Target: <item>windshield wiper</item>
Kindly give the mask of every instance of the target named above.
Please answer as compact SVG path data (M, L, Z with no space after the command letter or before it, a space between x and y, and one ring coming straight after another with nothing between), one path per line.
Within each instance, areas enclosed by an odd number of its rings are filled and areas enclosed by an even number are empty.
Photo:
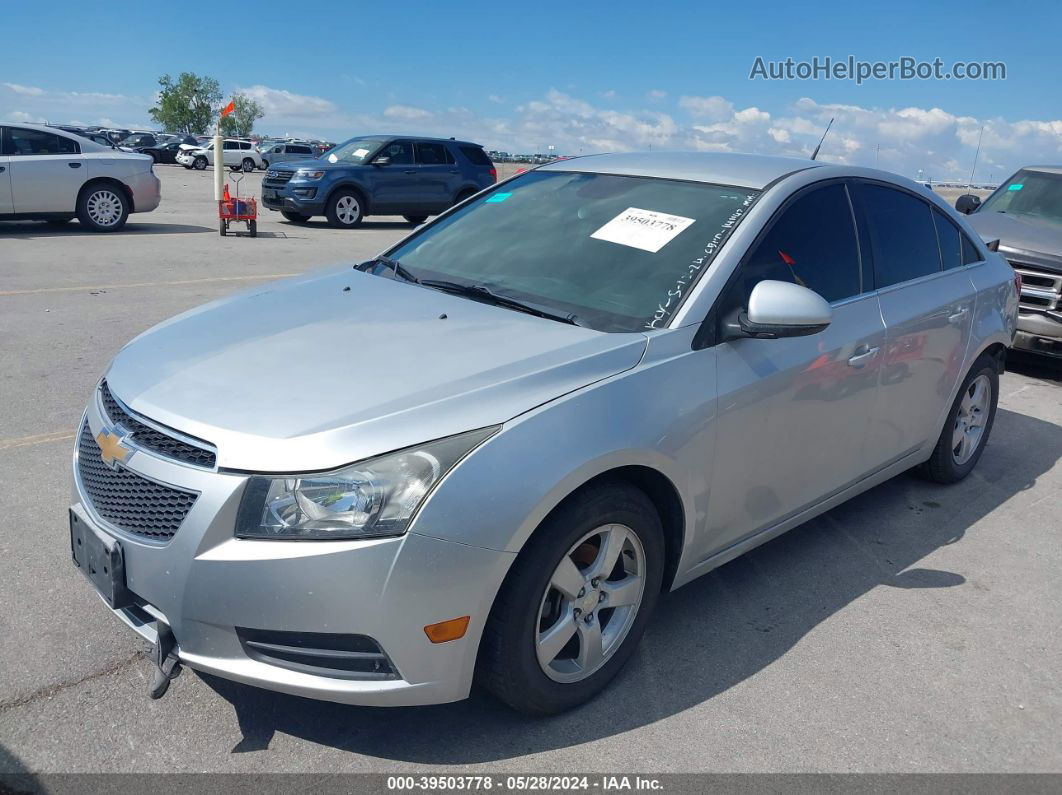
M371 266L378 264L382 265L390 270L399 278L405 281L417 284L421 283L419 279L410 272L397 260L384 256L378 256L378 257L355 266L356 269L368 272Z
M444 280L424 279L417 282L423 286L479 300L498 306L573 325L582 326L584 325L575 314L555 310L536 304L519 300L510 296L499 294L486 285L476 284L465 284Z

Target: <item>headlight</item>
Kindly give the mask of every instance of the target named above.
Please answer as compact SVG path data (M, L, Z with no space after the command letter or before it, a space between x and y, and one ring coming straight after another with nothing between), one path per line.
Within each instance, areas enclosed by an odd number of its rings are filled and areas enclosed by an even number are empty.
M322 178L324 174L324 170L317 170L305 168L296 169L294 176L295 179L310 180L316 180Z
M365 538L400 535L405 533L418 508L435 485L467 454L497 431L495 426L462 434L365 461L331 473L271 477L255 475L247 484L238 513L236 531L237 537L310 540Z

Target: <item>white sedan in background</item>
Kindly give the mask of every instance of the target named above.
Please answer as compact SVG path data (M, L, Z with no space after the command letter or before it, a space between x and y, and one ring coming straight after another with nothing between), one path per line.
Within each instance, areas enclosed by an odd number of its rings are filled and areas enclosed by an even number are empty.
M226 138L223 142L223 164L235 170L241 170L248 172L264 167L261 154L251 142L245 140ZM177 162L189 169L203 170L209 165L214 165L214 157L213 142L211 141L198 148L184 149L176 158Z
M75 134L42 125L22 124L0 126L0 220L43 220L53 223L65 223L77 217L82 225L94 231L109 232L122 228L130 212L150 212L159 205L161 197L160 182L153 171L153 159L147 155L123 152Z

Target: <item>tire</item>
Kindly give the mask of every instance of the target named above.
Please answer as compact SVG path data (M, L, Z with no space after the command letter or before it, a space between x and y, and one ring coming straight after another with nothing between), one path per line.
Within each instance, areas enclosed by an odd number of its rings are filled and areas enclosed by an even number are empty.
M352 229L359 226L364 216L364 209L360 195L350 190L341 190L331 196L326 207L326 216L330 225L336 228Z
M300 214L288 211L281 211L281 215L290 222L295 223L304 224L309 222L310 216Z
M415 226L418 226L426 221L427 216L417 216L405 215L404 218L407 222Z
M227 236L227 228L225 220L221 219L219 222L219 232L220 236Z
M263 160L262 170L267 170L269 167L269 163L267 160Z
M87 228L97 232L113 232L122 228L125 224L131 209L129 200L121 188L111 183L95 183L84 188L78 198L77 207L77 216L81 224Z
M253 238L257 236L257 225L255 220L248 221L249 236Z
M452 206L456 206L475 194L475 191L465 189L456 196Z
M257 168L253 160L249 158L244 158L242 162L242 169L245 173L249 173L253 172Z
M618 673L637 646L660 595L665 551L661 521L650 499L640 489L624 483L605 483L589 487L566 500L543 522L518 557L495 600L484 633L477 662L477 681L516 711L534 715L556 714L584 703L601 691ZM613 559L621 562L600 580L591 578L601 560L601 549L617 550L617 541L623 546ZM603 638L603 655L595 665L583 665L586 639L593 636L595 624L597 637ZM636 600L629 586L625 591L632 603L609 608L611 598L622 599L608 585L623 580L638 587ZM568 571L569 596L554 587L553 582L563 580L562 569ZM548 637L560 638L563 645L556 652L549 650ZM635 565L637 576L624 569ZM580 567L573 558L581 558L584 565Z
M194 159L192 166L195 170L205 170L208 164L207 159L203 156L199 156Z
M964 381L949 412L939 439L930 458L916 470L921 476L936 483L949 484L963 480L975 467L987 444L994 421L998 401L999 375L996 361L988 355L982 355L974 363Z

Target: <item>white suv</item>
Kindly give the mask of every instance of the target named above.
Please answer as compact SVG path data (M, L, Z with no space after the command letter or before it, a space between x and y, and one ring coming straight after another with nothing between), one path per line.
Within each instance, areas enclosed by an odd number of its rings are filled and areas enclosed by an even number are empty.
M241 169L247 173L263 166L261 154L251 142L238 139L226 138L223 142L223 164L235 170ZM189 169L203 170L209 165L214 165L214 156L213 143L212 141L199 148L183 150L176 158L177 162Z
M44 220L54 223L66 223L76 216L84 226L94 231L107 232L120 230L131 212L150 212L160 204L160 183L152 168L154 160L148 155L123 152L71 133L41 125L0 125L0 220Z

